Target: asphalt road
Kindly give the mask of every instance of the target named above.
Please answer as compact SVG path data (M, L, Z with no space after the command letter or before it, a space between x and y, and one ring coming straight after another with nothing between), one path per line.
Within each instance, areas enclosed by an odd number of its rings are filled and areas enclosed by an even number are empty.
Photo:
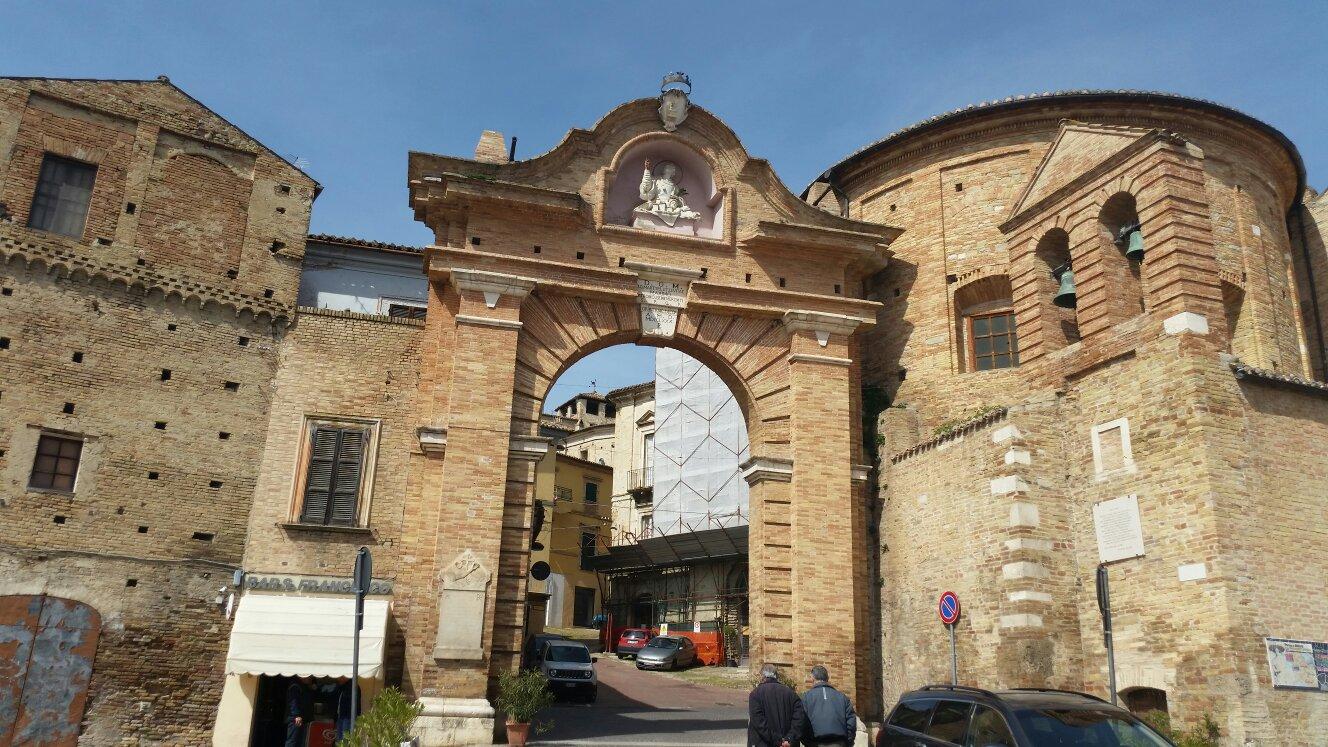
M667 745L703 747L732 747L744 744L747 724L747 691L693 684L656 672L637 670L631 660L620 661L611 655L600 655L596 667L599 679L599 697L594 704L558 703L539 716L536 721L552 719L553 725L549 731L537 735L532 731L530 745L594 745L598 747L661 747Z

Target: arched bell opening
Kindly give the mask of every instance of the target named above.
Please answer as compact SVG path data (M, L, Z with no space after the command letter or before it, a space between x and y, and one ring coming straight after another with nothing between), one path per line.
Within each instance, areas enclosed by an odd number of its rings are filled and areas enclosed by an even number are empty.
M1138 215L1134 195L1119 191L1103 204L1098 217L1099 247L1109 306L1114 310L1113 322L1120 322L1147 311L1143 274L1145 251L1145 239Z
M1043 310L1043 334L1050 350L1055 350L1080 341L1076 309L1078 301L1078 291L1071 259L1068 234L1060 228L1054 228L1047 231L1039 240L1034 251L1035 273L1038 284L1038 294Z

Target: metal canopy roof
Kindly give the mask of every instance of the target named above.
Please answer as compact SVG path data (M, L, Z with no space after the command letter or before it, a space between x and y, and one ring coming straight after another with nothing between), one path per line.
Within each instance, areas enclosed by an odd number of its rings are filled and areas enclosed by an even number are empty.
M682 566L700 562L745 558L748 553L749 526L713 529L696 532L658 536L643 540L635 544L612 546L607 554L601 554L585 559L590 570L608 573L617 573Z

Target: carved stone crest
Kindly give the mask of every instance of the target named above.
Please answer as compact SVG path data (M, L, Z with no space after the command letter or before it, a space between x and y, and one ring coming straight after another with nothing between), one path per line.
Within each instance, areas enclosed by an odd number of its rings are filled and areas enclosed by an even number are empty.
M492 575L473 551L466 549L439 573L440 587L437 634L433 652L434 659L474 660L483 658L483 639L486 598Z
M689 95L691 91L690 78L683 72L674 72L665 76L662 81L661 88L659 112L662 124L666 131L673 132L686 119L689 109Z

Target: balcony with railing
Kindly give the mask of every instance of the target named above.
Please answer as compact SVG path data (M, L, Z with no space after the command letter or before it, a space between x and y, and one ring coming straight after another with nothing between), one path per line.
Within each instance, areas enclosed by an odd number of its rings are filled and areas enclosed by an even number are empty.
M648 467L630 470L628 482L628 492L632 494L637 506L650 505L653 498L653 467Z

